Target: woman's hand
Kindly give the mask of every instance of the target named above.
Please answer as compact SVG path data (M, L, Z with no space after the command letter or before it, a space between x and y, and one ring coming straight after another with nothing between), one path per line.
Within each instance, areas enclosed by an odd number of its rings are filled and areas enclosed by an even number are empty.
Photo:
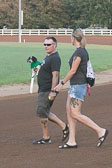
M62 84L60 83L53 89L58 92L62 89Z

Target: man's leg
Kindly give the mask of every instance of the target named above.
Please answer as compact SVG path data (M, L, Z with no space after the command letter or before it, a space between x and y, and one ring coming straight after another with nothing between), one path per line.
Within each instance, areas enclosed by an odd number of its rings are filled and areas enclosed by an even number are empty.
M45 143L50 144L51 142L50 137L48 133L48 119L49 111L48 106L49 108L48 104L49 106L48 102L49 104L48 96L49 92L41 92L39 93L38 94L37 109L37 114L40 119L41 127L42 125L43 134L42 138L39 140L35 140L34 139L33 144L47 144Z
M62 140L64 141L68 136L69 132L69 128L68 128L67 124L66 124L61 120L54 114L50 112L49 112L51 107L53 103L53 102L51 103L48 98L49 92L41 92L38 94L37 109L37 115L39 116L43 131L43 137L46 141L47 138L47 140L51 138L49 138L48 129L48 119L53 122L60 126L63 132L63 136ZM37 140L36 142L38 142Z
M69 128L67 124L66 124L61 120L54 114L50 112L48 118L49 120L55 123L59 126L61 127L63 134L62 141L63 141L68 137L69 133Z
M48 118L40 118L41 125L43 130L43 137L39 140L33 140L33 142L31 143L36 144L50 144L51 142L50 135L49 137L48 130Z
M60 126L62 130L64 130L66 126L67 125L54 114L55 113L50 112L48 118L49 120L55 123Z
M43 130L43 138L45 139L49 139L48 128L48 118L40 118L41 125Z

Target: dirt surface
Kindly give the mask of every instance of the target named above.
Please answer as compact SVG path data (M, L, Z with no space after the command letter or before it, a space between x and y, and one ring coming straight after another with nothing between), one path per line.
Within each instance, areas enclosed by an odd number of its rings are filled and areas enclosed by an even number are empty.
M35 138L39 138L42 136L40 124L35 112L36 110L36 94L28 95L30 94L23 95L19 95L8 97L2 97L0 101L0 168L112 168L112 136L111 132L112 118L112 84L108 84L106 85L98 86L91 88L91 96L87 96L83 108L82 112L93 119L103 127L107 128L109 131L109 135L104 143L99 150L96 146L98 140L95 132L79 123L77 127L77 137L78 149L68 149L64 150L58 149L58 145L62 144L61 140L62 136L62 132L59 127L49 121L49 132L52 140L52 144L48 145L33 145L32 142ZM58 95L52 109L54 113L66 122L65 102L66 102L67 93L66 89Z
M109 131L109 135L106 141L103 146L99 149L96 148L97 140L98 142L97 135L91 129L86 127L79 123L77 129L77 137L78 149L62 150L58 149L58 145L62 144L61 140L62 136L62 133L58 126L50 122L49 123L49 130L52 141L52 144L48 145L33 145L32 142L35 138L41 138L42 134L39 120L36 116L36 101L37 97L36 93L38 88L35 83L33 94L29 94L29 89L30 85L25 85L1 86L0 89L0 152L0 168L53 168L103 168L112 168L112 161L111 159L112 155L112 151L111 138L112 140L111 127L112 119L111 115L112 107L111 103L112 99L112 77L112 70L105 71L95 74L96 78L96 85L91 90L91 96L87 96L87 97L83 106L83 110L82 112L93 119L103 127L106 127ZM64 88L57 97L52 109L54 113L66 122L66 117L65 106L68 88L69 84L67 83Z

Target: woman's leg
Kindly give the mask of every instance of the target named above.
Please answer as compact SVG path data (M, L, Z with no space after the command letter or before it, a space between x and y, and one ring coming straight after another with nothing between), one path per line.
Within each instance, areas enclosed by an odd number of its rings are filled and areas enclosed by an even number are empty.
M66 105L67 117L68 122L69 126L69 138L67 144L70 145L76 145L76 141L75 137L76 131L76 123L77 121L72 118L71 113L70 101L71 99L69 95L68 96Z
M81 114L82 101L75 98L72 98L71 103L71 114L72 118L76 119L77 120L87 126L91 128L96 131L96 132L98 135L98 137L100 137L105 134L105 130L107 129L102 128L99 126L92 120L88 117L84 115Z

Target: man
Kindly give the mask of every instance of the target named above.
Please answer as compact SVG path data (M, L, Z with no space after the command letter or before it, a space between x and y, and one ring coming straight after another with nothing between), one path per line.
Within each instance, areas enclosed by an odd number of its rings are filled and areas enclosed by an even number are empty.
M64 141L68 136L69 132L68 126L54 114L51 111L50 113L50 109L57 94L53 89L59 82L59 74L60 70L61 62L58 52L56 50L57 44L57 40L53 37L46 37L44 41L44 45L47 55L43 61L41 65L41 67L38 74L38 84L39 88L38 91L37 110L37 114L40 119L41 124L43 131L43 137L39 140L35 140L34 139L33 144L50 144L51 142L51 140L48 131L48 120L49 120L55 123L61 127L63 134L62 140Z

